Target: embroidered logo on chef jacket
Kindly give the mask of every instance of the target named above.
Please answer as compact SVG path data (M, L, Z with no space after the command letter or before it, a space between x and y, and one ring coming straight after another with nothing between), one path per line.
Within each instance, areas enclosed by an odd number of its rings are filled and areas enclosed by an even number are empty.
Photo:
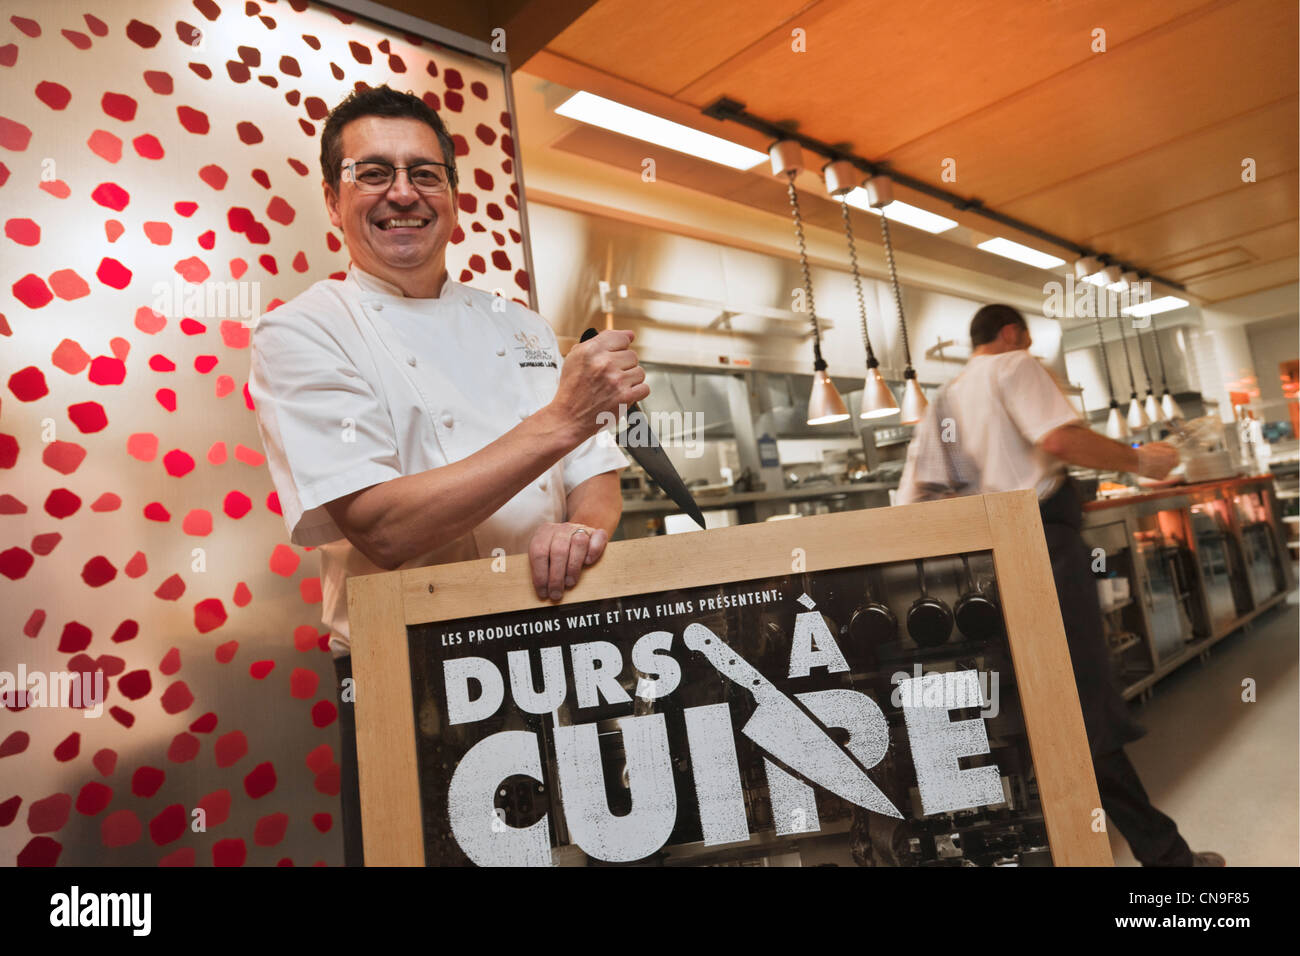
M555 352L551 349L543 346L538 336L530 333L516 332L513 339L520 344L514 347L519 368L558 368Z

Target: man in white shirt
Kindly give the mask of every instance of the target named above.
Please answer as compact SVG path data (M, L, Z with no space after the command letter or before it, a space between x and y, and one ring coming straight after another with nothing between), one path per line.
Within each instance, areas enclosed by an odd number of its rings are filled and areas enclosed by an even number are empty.
M1133 472L1159 480L1179 462L1176 449L1159 441L1134 449L1092 431L1073 408L1051 374L1027 351L1032 342L1024 317L1008 305L989 305L978 310L971 323L972 356L963 372L931 402L911 444L898 493L898 503L926 500L964 483L961 493L989 493L1032 488L1037 492L1059 602L1103 807L1144 866L1223 866L1221 855L1192 852L1173 821L1153 807L1122 747L1146 733L1131 717L1112 680L1109 654L1087 548L1081 536L1082 504L1065 465ZM952 441L946 443L936 419L951 418Z
M334 108L322 133L321 159L325 200L333 226L343 230L352 263L346 279L321 281L260 319L253 333L249 388L291 542L320 552L324 623L328 628L339 682L343 818L347 864L362 863L352 695L342 693L352 669L344 582L351 575L501 555L527 553L538 598L558 600L601 555L622 514L618 470L628 463L608 433L598 430L598 415L645 398L649 390L626 331L608 330L561 357L553 330L540 315L505 299L451 281L445 251L458 221L454 143L437 114L417 97L384 87L356 91Z

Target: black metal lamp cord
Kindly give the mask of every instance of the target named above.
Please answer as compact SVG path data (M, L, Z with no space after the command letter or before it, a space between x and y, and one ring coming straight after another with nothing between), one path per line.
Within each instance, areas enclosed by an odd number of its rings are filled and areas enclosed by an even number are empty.
M805 238L795 184L795 172L791 170L786 173L788 181L787 189L794 222L804 286L808 302L811 329L814 340L815 369L823 369L827 367L821 353L820 344L820 331L815 311L815 306L810 271L807 258Z
M1162 353L1154 320L1154 316L1151 316L1151 330L1160 367L1162 378L1162 388L1168 392L1166 371Z
M1105 376L1110 397L1110 404L1114 406L1118 405L1115 395L1106 351L1104 343L1104 334L1099 316L1094 316L1098 335L1099 346L1101 357L1101 362Z
M891 284L900 321L901 334L906 364L905 377L913 377L906 374L912 371L912 366L908 333L904 315L900 289L898 281L887 216L882 208L881 213L881 224L882 234L890 276Z
M865 304L861 281L855 242L852 230L848 204L841 198L840 202L845 233L849 251L851 266L859 307L862 337L864 342L866 352L868 368L874 368L879 364L875 356L869 337Z
M1143 346L1141 334L1135 330L1135 336L1142 362L1142 365L1148 386L1148 392L1153 392L1153 385L1150 371Z

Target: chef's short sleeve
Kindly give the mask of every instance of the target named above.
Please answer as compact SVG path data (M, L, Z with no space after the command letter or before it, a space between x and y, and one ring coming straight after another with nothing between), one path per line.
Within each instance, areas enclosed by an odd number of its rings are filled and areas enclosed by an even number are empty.
M1058 427L1081 421L1080 413L1071 405L1052 374L1026 350L1018 350L1013 357L1008 359L998 381L1003 406L1025 439L1035 445L1048 433Z
M402 475L391 416L349 358L345 346L319 323L291 307L282 307L262 317L253 331L249 387L268 464L292 544L314 547L344 537L323 505L340 497Z
M597 475L627 467L628 461L608 429L602 429L563 458L563 469L566 496L586 480Z

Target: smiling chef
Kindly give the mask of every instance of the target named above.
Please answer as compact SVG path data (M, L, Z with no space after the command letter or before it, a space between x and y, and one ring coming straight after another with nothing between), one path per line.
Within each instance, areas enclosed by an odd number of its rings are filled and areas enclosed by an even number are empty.
M353 92L332 111L322 133L321 156L325 202L333 225L343 230L352 262L345 280L323 280L260 319L253 333L249 389L291 542L319 549L325 625L339 681L343 820L346 863L359 866L362 857L345 581L349 575L526 552L539 598L557 600L602 553L622 514L618 470L628 463L597 417L647 397L649 390L627 331L609 330L573 348L562 361L554 332L540 315L515 303L449 279L446 248L457 225L458 196L454 144L439 116L418 97L382 86Z

